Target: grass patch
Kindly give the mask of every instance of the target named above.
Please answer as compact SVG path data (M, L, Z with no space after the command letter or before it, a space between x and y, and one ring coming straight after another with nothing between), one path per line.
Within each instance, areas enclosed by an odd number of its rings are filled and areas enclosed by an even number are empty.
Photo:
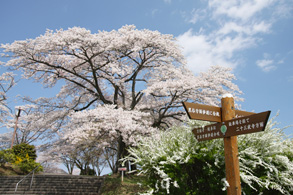
M114 174L116 175L107 176L101 190L101 194L106 195L118 195L116 194L123 195L136 195L143 192L145 192L149 189L146 187L141 185L139 185L144 183L146 179L146 176L128 175L124 176L124 180L122 183L121 178L122 177L118 174Z
M18 175L23 175L22 171L18 168L8 163L0 165L0 176Z

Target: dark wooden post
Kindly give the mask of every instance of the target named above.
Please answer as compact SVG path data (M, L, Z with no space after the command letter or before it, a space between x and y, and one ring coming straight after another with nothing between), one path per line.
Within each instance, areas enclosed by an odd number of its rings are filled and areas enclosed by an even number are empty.
M239 169L238 150L237 140L237 136L233 136L231 137L225 137L224 140L225 165L226 171L226 178L229 184L229 186L227 189L227 194L230 195L241 195L240 173ZM234 100L232 95L224 95L222 99L221 98L222 110L222 122L233 119L235 116Z

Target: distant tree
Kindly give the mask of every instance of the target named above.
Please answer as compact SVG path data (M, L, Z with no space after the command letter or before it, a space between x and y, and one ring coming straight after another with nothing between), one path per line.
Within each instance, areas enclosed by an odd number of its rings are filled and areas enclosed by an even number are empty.
M43 166L43 171L41 172L45 173L60 174L66 174L68 173L59 167L57 166L59 165L54 162L47 162L49 163L45 163L41 166Z
M107 163L107 165L112 171L113 174L118 167L117 166L117 154L116 156L117 150L117 144L112 142L111 147L107 147L104 149L104 153L103 154L104 158Z
M105 154L100 155L94 156L94 158L92 158L91 163L93 167L93 169L97 172L95 173L99 176L101 176L102 172L103 172L104 168L109 167L106 159Z
M58 160L53 158L50 155L47 151L45 152L40 152L40 150L38 150L38 156L35 162L42 163L43 171L43 173L61 173L66 174L67 172L60 167L60 162L59 158Z
M66 110L60 110L55 108L52 101L50 106L46 106L47 102L38 100L42 103L42 107L35 104L29 104L22 106L16 106L17 109L21 110L21 114L18 119L16 135L15 140L15 144L25 143L29 144L33 143L37 141L44 141L51 140L57 136L56 132L58 131L61 124L65 122L67 114L68 114ZM13 119L8 119L5 125L8 129L13 129L15 125L15 118L11 118ZM12 132L5 135L11 139ZM4 134L2 137L4 138Z
M180 49L172 35L164 35L157 31L139 30L131 25L127 26L108 32L102 30L95 34L83 28L74 27L67 30L59 30L55 32L48 30L45 34L33 39L19 41L9 44L1 45L5 56L11 59L4 64L11 69L23 71L23 78L32 79L41 83L46 87L55 87L58 81L63 84L55 99L40 98L33 103L43 106L48 117L42 118L49 121L60 120L58 114L51 115L49 111L52 107L57 111L68 113L77 112L70 117L80 115L86 117L80 121L84 124L88 123L97 127L96 121L109 121L105 126L93 129L83 124L84 129L79 128L79 132L75 129L62 129L66 134L70 134L70 130L76 132L75 136L70 137L71 141L77 140L86 142L88 139L79 139L92 134L101 138L101 132L105 132L105 142L113 143L114 139L117 144L117 159L121 158L126 152L126 147L136 142L135 137L141 133L145 134L153 128L165 129L182 120L184 113L180 102L190 100L212 105L218 104L220 96L224 93L233 93L236 98L240 92L236 85L231 82L235 78L229 69L217 66L213 67L207 72L195 76L185 65L185 61ZM129 115L133 112L134 117L123 125L119 119L122 115L113 118L112 114L118 112L123 114L122 109ZM68 121L61 122L59 128L76 124L74 120ZM87 118L89 114L94 115L93 118ZM129 127L129 123L138 127ZM61 120L65 118L61 113ZM105 146L109 144L100 143Z

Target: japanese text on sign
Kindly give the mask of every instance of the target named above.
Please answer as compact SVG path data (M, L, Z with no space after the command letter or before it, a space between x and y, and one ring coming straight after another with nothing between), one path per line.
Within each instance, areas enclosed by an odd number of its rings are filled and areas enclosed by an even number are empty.
M228 122L228 127L236 126L236 131L251 130L261 128L265 127L264 126L264 121L257 122L255 123L251 123L249 122L249 118L242 118L244 119L240 119L235 121Z
M228 136L234 136L244 134L257 132L262 131L264 130L268 119L270 114L270 111L266 111L268 112L264 112L248 116L240 118L233 119L225 122L225 126L226 125L228 129L226 134L225 137Z
M194 129L193 128L193 132L197 140L200 141L214 139L223 137L223 136L219 130L219 127L220 123L217 123L215 124L202 127L198 127Z
M220 112L209 110L198 109L192 108L188 108L188 112L193 113L205 115L212 116L216 116L220 117Z
M200 141L208 140L212 139L228 137L238 135L257 132L259 131L263 131L267 122L270 112L271 111L267 111L267 112L260 113L240 118L236 118L225 122L219 123L217 123L210 125L193 129L193 132L197 140Z

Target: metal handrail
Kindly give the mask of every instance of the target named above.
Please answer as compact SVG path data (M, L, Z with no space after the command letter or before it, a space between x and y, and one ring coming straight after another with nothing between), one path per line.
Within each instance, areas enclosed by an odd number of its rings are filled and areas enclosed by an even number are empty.
M43 164L47 162L47 160L46 160L41 163L40 164L40 165L35 168L23 178L17 183L15 188L14 195L17 190L19 184L27 177L31 174L32 174L31 183L30 184L30 188L28 189L31 189L34 176L34 174L35 170L41 166Z

